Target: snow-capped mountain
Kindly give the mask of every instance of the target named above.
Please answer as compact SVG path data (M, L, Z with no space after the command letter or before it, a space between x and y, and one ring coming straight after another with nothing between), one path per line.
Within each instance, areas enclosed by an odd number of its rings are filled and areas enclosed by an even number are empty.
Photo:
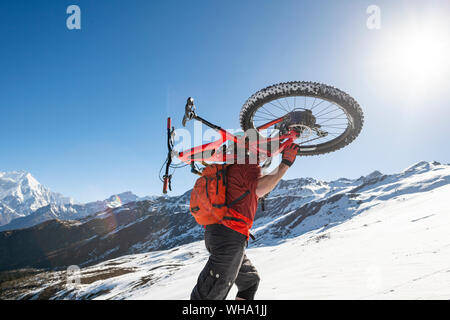
M139 199L136 195L129 191L111 196L107 199L101 201L97 201L84 204L76 204L72 202L68 204L51 203L36 210L27 215L16 218L7 224L0 226L0 231L28 228L43 222L54 219L67 220L78 220L101 211L111 208L117 208L128 203L136 201Z
M377 171L357 179L343 178L329 182L306 178L283 181L270 194L265 203L266 211L258 210L252 231L257 241L250 241L247 254L257 267L262 278L258 299L339 298L450 298L450 270L448 264L450 253L450 239L448 235L450 195L450 165L426 162L420 162L397 174L385 175ZM119 208L111 208L77 222L54 220L27 229L0 232L0 270L9 270L27 267L48 269L40 270L10 271L7 275L21 280L2 283L1 298L154 299L187 299L196 279L208 256L202 240L203 230L188 213L189 192L177 197L160 197L149 200L132 202ZM81 285L75 288L66 288L67 276L65 268L70 265L81 266ZM229 296L231 300L236 292L234 287ZM61 271L50 271L56 267Z
M50 204L61 205L73 203L73 200L51 191L47 188L41 185L30 173L23 171L19 171L17 172L0 172L0 225L4 225L17 218L26 216L30 214L34 211Z
M136 195L129 191L110 196L108 199L82 204L75 203L73 199L52 191L39 183L30 173L23 171L17 172L0 172L0 231L10 230L30 227L51 219L72 220L80 219L92 214L111 208L116 208L133 201L141 200ZM144 199L152 199L152 197L141 198Z
M6 224L15 219L23 216L12 209L4 203L3 204L0 200L0 226Z

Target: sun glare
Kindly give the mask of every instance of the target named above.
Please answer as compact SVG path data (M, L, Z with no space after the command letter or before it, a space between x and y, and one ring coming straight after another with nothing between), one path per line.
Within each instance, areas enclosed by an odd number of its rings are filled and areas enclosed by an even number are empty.
M445 39L439 29L419 29L398 36L393 42L391 54L392 72L399 73L395 76L403 78L404 81L412 82L420 85L428 83L434 79L439 79L448 58L445 53L447 49L443 47Z
M447 90L450 75L449 62L450 52L449 45L450 35L447 23L440 23L435 19L431 19L425 23L406 24L394 29L387 30L382 37L381 42L377 44L377 49L371 60L372 64L372 68L371 72L376 74L377 79L397 92L407 92L410 98L415 99L427 94L435 93L440 90Z

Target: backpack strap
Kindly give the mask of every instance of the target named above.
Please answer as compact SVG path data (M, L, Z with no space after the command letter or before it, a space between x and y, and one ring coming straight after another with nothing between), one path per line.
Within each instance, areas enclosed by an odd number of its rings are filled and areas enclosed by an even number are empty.
M225 216L224 215L223 220L230 220L239 222L243 222L243 223L247 224L246 221L245 221L242 219L237 218L229 216Z
M246 192L245 192L237 198L236 199L232 201L227 205L229 208L233 206L238 202L245 198L250 192L248 189Z
M245 198L250 192L248 189L246 192L241 195L226 206L229 208L230 208L238 202ZM240 222L244 222L246 224L248 223L242 219L234 217L229 216L225 216L224 218L223 216L223 220L231 220Z
M227 170L228 164L220 164L222 165L217 165L217 169L215 174L216 176L217 181L216 186L216 194L218 194L219 190L219 183L223 183L221 184L226 188L227 186L227 178L226 180L227 174ZM222 204L213 204L211 205L215 208L219 208L219 209L225 206L227 206L227 202L225 198L225 202ZM222 182L219 181L222 180ZM226 189L225 191L226 194Z

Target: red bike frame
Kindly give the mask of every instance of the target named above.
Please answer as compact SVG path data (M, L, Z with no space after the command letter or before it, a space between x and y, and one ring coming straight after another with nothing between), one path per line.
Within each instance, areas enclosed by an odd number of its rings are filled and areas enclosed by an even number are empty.
M251 154L255 155L259 158L265 158L275 156L284 150L284 148L298 137L298 133L293 130L289 130L288 133L271 138L265 138L260 135L253 141L244 142L243 138L236 136L221 128L207 123L211 127L219 132L222 135L220 139L203 145L194 147L185 151L180 152L176 155L180 160L188 164L196 161L203 162L225 162L230 160L230 155L220 151L221 147L225 142L230 141L236 144L241 144L245 143L245 148L248 149ZM266 129L273 125L282 121L285 117L281 117L258 127L256 130L259 131ZM236 154L232 155L232 160L236 160L237 156ZM274 148L267 148L267 146L279 146ZM169 117L168 124L171 122Z
M265 138L261 135L257 135L256 141L247 140L243 137L238 137L223 129L195 115L194 119L199 121L219 132L222 137L218 140L198 146L192 148L181 152L172 152L171 147L171 137L174 129L171 126L171 118L167 118L168 145L169 151L168 158L168 162L166 166L166 172L164 179L163 193L167 192L168 183L170 186L170 177L168 170L173 157L176 157L187 164L191 165L193 173L199 173L193 166L194 162L200 162L204 164L207 162L236 162L238 154L227 154L223 147L225 142L230 141L237 145L240 145L249 151L250 155L255 156L255 159L266 159L277 155L280 153L299 136L299 133L291 128L287 133L271 138ZM284 116L255 128L258 131L264 130L284 120Z

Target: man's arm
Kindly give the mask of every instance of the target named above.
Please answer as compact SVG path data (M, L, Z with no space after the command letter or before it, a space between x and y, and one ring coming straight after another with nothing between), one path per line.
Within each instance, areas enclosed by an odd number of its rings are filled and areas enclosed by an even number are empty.
M283 163L281 163L278 168L269 174L263 176L258 179L256 190L256 195L258 198L262 197L266 194L273 190L278 183L289 168L289 166Z
M295 160L297 156L299 146L293 143L287 147L283 152L282 157L282 161L278 168L269 174L259 178L257 184L256 191L256 195L258 198L262 197L271 191L272 191Z

